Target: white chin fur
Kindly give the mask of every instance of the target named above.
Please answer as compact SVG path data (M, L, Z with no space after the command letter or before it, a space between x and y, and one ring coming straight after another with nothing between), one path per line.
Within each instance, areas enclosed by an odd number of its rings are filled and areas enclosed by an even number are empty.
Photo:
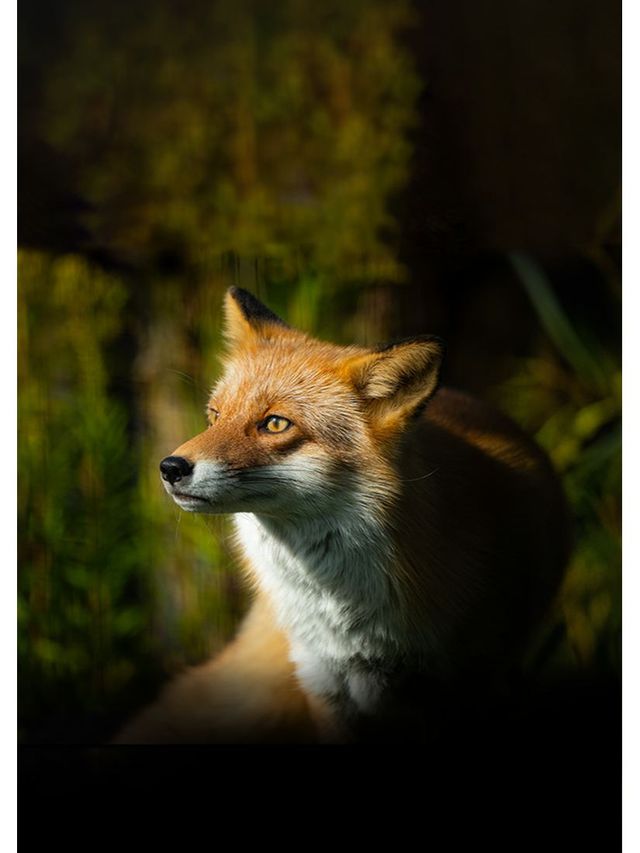
M327 475L326 466L323 460L293 455L277 463L240 472L229 472L223 463L198 461L190 475L179 480L173 485L163 480L164 488L180 508L190 512L220 513L259 512L278 515L291 513L292 508L299 512L323 513L328 508L321 505L321 496L328 494L325 485Z
M176 504L182 509L189 512L211 512L213 511L210 504L206 501L202 499L173 495L173 498Z
M179 479L172 485L163 480L165 490L183 511L214 514L257 512L277 516L294 512L313 515L325 512L327 507L321 505L321 496L326 495L328 490L324 487L327 476L326 466L323 460L293 455L274 464L241 471L229 471L224 463L198 460L190 475Z

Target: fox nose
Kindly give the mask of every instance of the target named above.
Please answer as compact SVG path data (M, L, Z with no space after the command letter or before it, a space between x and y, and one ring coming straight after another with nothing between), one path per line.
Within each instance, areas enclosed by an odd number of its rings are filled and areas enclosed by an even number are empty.
M160 464L161 477L172 485L176 482L187 476L193 471L194 465L183 457L177 456L169 456L162 460Z

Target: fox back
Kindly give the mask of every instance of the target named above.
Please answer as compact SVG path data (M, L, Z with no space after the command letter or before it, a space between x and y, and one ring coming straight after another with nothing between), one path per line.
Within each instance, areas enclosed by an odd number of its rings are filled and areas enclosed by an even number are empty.
M228 352L222 377L213 390L207 408L208 427L161 462L162 481L168 494L184 511L234 514L238 554L255 593L253 611L222 663L193 674L157 706L154 719L192 713L188 705L197 701L201 739L254 739L285 725L293 732L305 716L312 731L325 738L354 736L360 722L381 719L403 704L428 702L428 691L409 691L406 685L493 677L519 659L527 639L557 591L568 555L567 513L560 485L544 453L505 416L466 395L438 387L444 345L429 335L371 348L326 344L290 327L246 291L232 287L225 299ZM229 730L217 711L190 697L186 685L206 678L210 696L226 694L230 678L242 696L261 694L260 708Z

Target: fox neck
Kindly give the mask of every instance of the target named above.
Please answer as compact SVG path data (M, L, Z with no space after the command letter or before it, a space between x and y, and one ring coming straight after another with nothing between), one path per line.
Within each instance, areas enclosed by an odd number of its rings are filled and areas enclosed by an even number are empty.
M349 702L362 711L374 706L384 685L385 672L397 659L402 646L398 608L400 591L396 587L393 570L394 546L378 511L364 512L361 500L338 515L309 519L282 520L253 514L239 514L235 516L240 542L255 571L259 584L268 594L274 605L278 621L289 637L291 654L300 681L310 692L337 702Z

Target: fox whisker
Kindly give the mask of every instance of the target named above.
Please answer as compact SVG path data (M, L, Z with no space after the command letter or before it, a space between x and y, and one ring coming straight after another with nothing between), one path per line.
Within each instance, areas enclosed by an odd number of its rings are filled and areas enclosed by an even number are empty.
M434 470L422 476L414 478L404 479L401 481L405 483L415 482L421 480L426 479L434 475L440 468L435 468Z

